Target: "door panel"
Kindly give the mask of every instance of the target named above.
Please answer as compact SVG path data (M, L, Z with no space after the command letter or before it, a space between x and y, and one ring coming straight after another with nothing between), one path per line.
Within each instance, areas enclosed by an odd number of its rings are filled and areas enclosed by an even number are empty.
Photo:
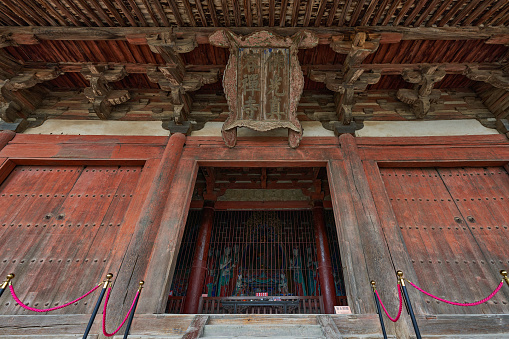
M480 180L472 180L467 170L455 168L444 169L426 168L382 168L381 173L408 251L421 285L425 290L444 298L459 302L478 300L487 296L500 281L498 273L487 262L494 254L496 239L500 239L500 235L493 233L487 233L485 229L480 230L467 220L469 213L478 215L479 221L501 232L505 230L500 222L507 216L499 215L502 207L500 198L497 204L490 203L490 207L479 205L478 192L482 192L488 183ZM425 296L426 302L431 306L433 311L439 313L502 313L508 310L506 296L500 293L495 299L497 303L490 303L468 308L445 305ZM508 187L507 183L500 183L505 180L498 176L498 183L491 183L490 190L499 186ZM505 253L498 252L497 267L503 266L499 261L509 259ZM489 177L483 175L483 180Z
M72 300L90 289L104 277L107 269L118 268L119 263L112 264L109 260L115 241L121 237L128 237L132 235L122 233L124 215L130 203L141 173L141 167L95 166L17 166L0 187L0 204L7 207L0 212L0 221L2 225L0 243L1 257L0 276L4 276L11 271L17 274L14 283L17 293L23 301L33 307L42 308L52 307ZM90 313L93 307L93 302L83 301L58 312L63 313ZM1 305L0 314L27 314L23 309L9 302Z

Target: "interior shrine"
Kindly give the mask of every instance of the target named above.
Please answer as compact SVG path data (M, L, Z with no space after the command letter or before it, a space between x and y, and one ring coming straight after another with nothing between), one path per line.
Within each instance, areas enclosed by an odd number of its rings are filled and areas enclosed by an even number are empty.
M0 338L131 338L135 339L254 338L509 338L509 214L509 2L505 0L39 0L1 0L0 5Z

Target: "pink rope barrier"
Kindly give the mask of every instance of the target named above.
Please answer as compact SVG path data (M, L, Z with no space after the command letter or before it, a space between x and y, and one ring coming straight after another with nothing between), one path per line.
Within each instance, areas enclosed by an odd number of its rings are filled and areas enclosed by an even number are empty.
M399 307L397 315L395 318L392 318L389 314L380 297L377 290L375 290L375 292L380 303L385 313L389 319L393 322L397 322L399 319L401 315L402 311L402 303L401 288L399 284L398 285L398 291L399 303Z
M425 291L416 285L411 282L407 280L408 283L415 288L426 295L442 302L453 305L458 306L462 306L466 307L471 306L475 306L484 303L488 301L496 295L502 287L505 281L501 281L497 288L487 297L481 300L475 302L469 303L459 303L446 300L436 296L430 293Z
M24 304L18 297L15 293L12 285L9 286L11 294L14 300L23 308L30 311L37 312L47 312L54 311L59 309L64 308L81 300L89 295L101 286L101 284L100 284L96 286L91 290L82 296L72 301L62 305L56 307L45 309L39 309L30 307Z
M127 320L130 314L133 309L137 299L138 299L140 293L139 289L135 296L132 304L124 319L118 328L112 333L111 334L106 331L106 314L107 306L109 298L111 291L111 287L110 287L106 295L104 306L103 315L103 321L102 326L103 334L108 337L110 337L114 335L120 330Z

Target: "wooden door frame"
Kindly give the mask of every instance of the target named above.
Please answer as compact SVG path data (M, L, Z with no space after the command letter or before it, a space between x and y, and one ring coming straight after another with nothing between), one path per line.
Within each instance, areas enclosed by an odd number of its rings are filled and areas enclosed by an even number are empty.
M344 184L347 180L344 159L336 137L319 138L304 138L298 149L292 149L288 147L286 140L279 138L254 139L250 138L240 139L236 147L232 149L226 148L220 138L187 137L185 150L182 155L162 218L160 228L151 255L152 259L147 270L146 277L154 282L148 286L152 292L150 296L145 295L144 301L140 299L140 308L142 313L163 313L166 305L166 297L169 292L179 250L190 206L197 173L200 166L227 167L326 167L328 178L342 183L340 191L345 192ZM332 203L339 240L339 244L342 260L349 262L344 273L347 296L354 313L374 313L374 306L369 284L358 286L359 275L368 279L360 234L353 223L348 225L344 220L344 215L350 215L350 221L354 222L352 200L342 201L346 196L339 192L332 193L333 188L331 183Z

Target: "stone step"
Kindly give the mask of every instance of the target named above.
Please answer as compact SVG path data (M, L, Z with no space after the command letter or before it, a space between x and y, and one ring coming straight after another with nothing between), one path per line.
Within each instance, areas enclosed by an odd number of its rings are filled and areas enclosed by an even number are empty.
M73 339L82 338L84 334L77 334L49 335L42 335L36 334L38 335L0 335L0 339L40 339L38 338L45 339ZM95 334L92 334L88 335L87 339L97 339L99 335Z
M262 325L256 324L242 325L205 325L202 337L207 338L262 338L266 337L301 338L319 338L323 337L323 332L320 325L288 325L284 324L278 325Z
M316 315L294 315L290 316L280 315L258 315L254 314L252 315L211 315L207 324L210 325L270 325L278 324L297 325L318 325Z
M275 336L269 335L267 336L227 336L207 337L201 337L199 338L216 339L259 339L263 338L280 339L288 339L292 338L301 339L324 339L326 338L322 336L320 337L304 337L298 336L300 337L288 336Z
M182 337L182 335L173 336L157 335L130 335L129 334L128 339L181 339ZM123 335L117 335L112 338L114 339L123 339Z

